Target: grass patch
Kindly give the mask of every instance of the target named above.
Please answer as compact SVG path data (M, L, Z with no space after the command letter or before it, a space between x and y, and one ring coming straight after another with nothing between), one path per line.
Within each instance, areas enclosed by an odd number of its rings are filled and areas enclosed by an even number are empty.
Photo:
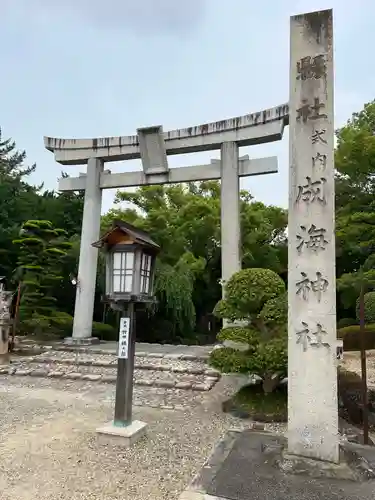
M223 404L223 411L230 413L240 418L251 418L260 422L287 422L287 384L280 385L272 393L264 394L261 384L251 384L243 387L229 400Z

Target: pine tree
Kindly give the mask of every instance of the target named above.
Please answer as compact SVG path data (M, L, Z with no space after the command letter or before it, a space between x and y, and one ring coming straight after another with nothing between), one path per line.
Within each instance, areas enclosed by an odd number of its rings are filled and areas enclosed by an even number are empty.
M35 208L37 204L39 187L32 186L26 182L26 178L35 171L36 165L29 167L25 165L26 152L17 150L15 142L10 139L3 140L0 128L0 274L10 279L16 266L17 261L17 257L12 246L12 240L18 236L21 225L28 218L30 213L35 213Z
M54 228L52 222L45 220L29 220L22 225L20 237L12 242L19 247L18 270L23 290L20 307L20 322L28 329L33 329L36 333L40 333L46 329L50 328L52 322L58 313L57 301L53 293L58 283L63 281L62 264L71 246L70 242L66 240L66 232L62 229Z

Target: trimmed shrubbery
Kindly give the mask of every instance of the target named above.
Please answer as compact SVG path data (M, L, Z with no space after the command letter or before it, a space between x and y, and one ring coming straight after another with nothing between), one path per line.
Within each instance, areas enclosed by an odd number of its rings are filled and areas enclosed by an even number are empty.
M56 339L68 337L72 335L73 323L73 317L68 314L63 312L59 312L49 317L48 325L45 326L42 331L42 338L56 338ZM105 341L118 341L118 332L112 325L97 322L93 322L92 329L92 334L93 336ZM35 335L35 328L31 327L29 323L21 323L19 329L20 333L24 335Z
M358 323L358 321L356 319L352 318L343 318L337 321L337 328L340 329L349 326L357 325Z
M287 374L287 331L286 327L287 311L287 300L284 281L270 269L244 269L234 274L225 285L225 299L219 301L214 312L219 317L228 319L232 321L241 321L241 326L230 326L221 330L217 339L222 342L230 340L244 345L244 349L238 350L232 347L223 347L212 352L210 359L211 364L224 373L246 373L259 376L262 380L263 391L270 394Z
M342 339L343 343L344 351L356 351L360 350L360 325L353 325L338 329L337 334L338 338ZM366 324L365 327L365 349L375 349L375 324Z
M375 323L375 291L371 291L373 292L369 292L364 295L364 317L365 323ZM356 315L358 322L360 318L360 298L358 298L356 302Z

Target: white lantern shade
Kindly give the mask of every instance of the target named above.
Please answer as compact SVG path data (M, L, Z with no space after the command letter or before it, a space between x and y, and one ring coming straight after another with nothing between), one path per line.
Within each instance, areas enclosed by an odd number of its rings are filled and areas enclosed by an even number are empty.
M117 304L130 301L144 303L154 302L153 286L156 258L160 248L150 237L146 232L139 229L126 222L117 220L113 223L113 228L92 245L96 248L103 249L106 254L106 273L105 300L113 303L116 309Z
M112 286L111 288L113 293L127 294L131 294L133 291L134 267L134 251L116 251L112 253Z
M152 256L146 253L142 253L141 265L140 274L140 294L151 295L152 293Z

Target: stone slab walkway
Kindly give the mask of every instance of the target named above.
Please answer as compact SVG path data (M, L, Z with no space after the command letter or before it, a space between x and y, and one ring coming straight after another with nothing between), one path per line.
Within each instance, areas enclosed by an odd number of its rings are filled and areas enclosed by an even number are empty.
M370 500L374 498L375 480L363 480L359 482L354 480L322 477L314 477L304 474L299 475L287 473L277 468L273 463L273 446L279 440L270 434L262 433L246 430L242 432L229 431L225 439L221 441L207 462L188 489L181 494L180 500L329 500ZM375 464L375 450L371 448L366 448L366 458Z

